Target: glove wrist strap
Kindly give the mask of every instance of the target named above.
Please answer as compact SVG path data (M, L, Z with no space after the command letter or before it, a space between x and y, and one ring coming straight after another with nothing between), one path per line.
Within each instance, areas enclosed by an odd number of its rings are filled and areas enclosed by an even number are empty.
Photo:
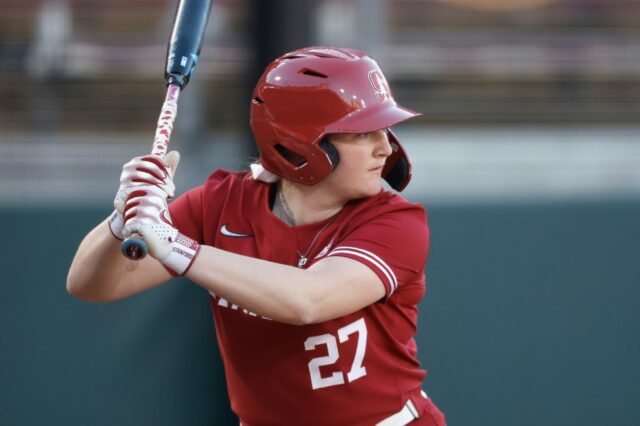
M162 261L163 265L175 275L183 275L188 271L199 252L200 247L197 242L179 233L178 234L175 239L177 240L172 243L170 252Z

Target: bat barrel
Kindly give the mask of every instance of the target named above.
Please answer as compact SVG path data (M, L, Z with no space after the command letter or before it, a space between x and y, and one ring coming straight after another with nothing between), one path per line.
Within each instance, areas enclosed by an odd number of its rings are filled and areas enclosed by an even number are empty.
M167 64L165 72L165 84L177 84L183 89L188 83L197 65L211 6L211 0L181 0L177 9L172 33L167 52Z

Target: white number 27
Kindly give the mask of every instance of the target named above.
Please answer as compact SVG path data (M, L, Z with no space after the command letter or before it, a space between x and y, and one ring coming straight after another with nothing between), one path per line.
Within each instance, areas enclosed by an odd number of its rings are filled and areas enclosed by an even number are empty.
M344 375L342 371L334 371L331 375L324 377L321 376L320 367L335 364L339 358L338 344L334 335L330 334L321 335L309 337L305 342L305 349L308 351L313 350L319 345L327 345L327 355L314 358L309 362L308 366L311 378L312 388L315 389L344 384ZM338 330L338 337L340 344L348 340L351 334L358 333L358 340L355 355L350 370L347 374L347 379L350 383L366 375L366 368L362 365L365 354L367 338L367 332L366 323L362 317L356 321L343 327Z

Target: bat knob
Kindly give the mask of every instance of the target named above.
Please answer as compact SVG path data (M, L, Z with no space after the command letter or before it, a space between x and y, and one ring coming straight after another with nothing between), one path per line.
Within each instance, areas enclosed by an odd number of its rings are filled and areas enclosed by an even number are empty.
M121 245L120 244L120 249L124 256L131 260L137 261L142 259L147 256L148 251L148 247L146 243L142 240L134 237L130 237L123 241Z

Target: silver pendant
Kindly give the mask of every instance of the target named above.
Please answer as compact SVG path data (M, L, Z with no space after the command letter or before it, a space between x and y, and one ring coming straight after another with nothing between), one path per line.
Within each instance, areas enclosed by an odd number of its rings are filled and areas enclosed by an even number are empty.
M307 261L307 258L305 256L301 256L299 259L297 267L298 266L299 268L303 268L305 265Z

